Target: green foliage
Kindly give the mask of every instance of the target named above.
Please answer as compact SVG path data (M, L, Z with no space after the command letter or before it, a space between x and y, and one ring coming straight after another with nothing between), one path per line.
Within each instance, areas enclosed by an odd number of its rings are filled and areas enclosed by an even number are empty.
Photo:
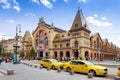
M2 54L2 45L0 43L0 57Z
M5 56L5 51L1 43L0 45L0 56Z
M32 57L36 56L36 54L34 48L32 47L30 51L30 55L28 56Z

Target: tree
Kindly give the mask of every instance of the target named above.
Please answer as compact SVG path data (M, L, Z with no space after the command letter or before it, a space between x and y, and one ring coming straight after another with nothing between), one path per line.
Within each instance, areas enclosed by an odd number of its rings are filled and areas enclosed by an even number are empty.
M36 55L34 48L32 47L30 51L30 54L29 54L31 58L35 57Z
M2 54L2 45L0 43L0 57Z
M5 56L5 51L1 43L0 45L0 56Z

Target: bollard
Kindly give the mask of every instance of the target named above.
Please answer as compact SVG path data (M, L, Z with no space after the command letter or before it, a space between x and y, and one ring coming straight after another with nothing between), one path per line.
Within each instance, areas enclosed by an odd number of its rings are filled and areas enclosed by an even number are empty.
M120 76L116 76L115 75L114 80L120 80Z
M50 71L50 68L48 66L47 71Z
M13 75L14 74L14 70L7 70L7 75Z
M69 71L70 75L74 75L74 71L72 70Z
M61 71L61 69L57 69L57 72L60 73Z
M88 78L93 78L93 74L92 73L88 73Z
M38 67L41 69L44 67L42 66Z
M34 65L34 68L37 68L37 65Z
M32 65L29 66L32 67Z

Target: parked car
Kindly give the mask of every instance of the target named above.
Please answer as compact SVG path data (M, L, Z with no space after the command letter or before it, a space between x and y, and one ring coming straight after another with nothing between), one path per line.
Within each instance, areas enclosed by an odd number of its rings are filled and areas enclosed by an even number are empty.
M55 69L58 69L63 67L63 63L61 62L59 62L55 59L44 59L40 61L40 65L44 67Z
M94 75L92 76L99 75L104 75L104 77L107 73L107 68L103 66L97 65L96 65L93 63L89 61L83 60L73 60L69 61L65 63L64 62L63 69L67 71L73 70L75 72L86 73L86 74L91 73Z
M118 66L118 68L117 75L120 76L120 66Z

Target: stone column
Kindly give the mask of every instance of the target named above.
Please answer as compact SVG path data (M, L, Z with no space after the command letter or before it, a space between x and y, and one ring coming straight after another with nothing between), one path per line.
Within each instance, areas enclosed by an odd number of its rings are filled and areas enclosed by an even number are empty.
M86 60L85 59L85 55L84 48L81 48L81 55L82 59Z

